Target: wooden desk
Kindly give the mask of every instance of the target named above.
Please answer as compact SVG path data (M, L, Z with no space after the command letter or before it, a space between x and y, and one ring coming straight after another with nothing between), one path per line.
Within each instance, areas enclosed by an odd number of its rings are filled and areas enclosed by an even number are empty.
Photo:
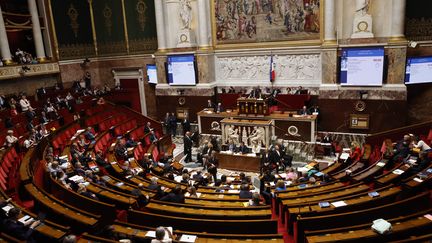
M230 169L234 170L247 171L259 172L260 170L260 166L261 158L256 156L254 157L249 156L240 154L233 154L219 153L216 155L219 162L219 168Z
M298 134L302 136L298 138L294 136L290 136L290 140L300 140L300 138L305 141L315 142L315 136L317 129L317 116L312 115L306 116L291 116L287 113L277 114L272 113L264 116L247 116L247 119L252 120L260 120L271 121L274 126L271 130L271 135L275 135L279 137L284 137L289 127L294 126L298 129ZM216 123L219 124L219 128L221 128L220 123L224 118L245 119L237 110L230 112L223 112L217 113L204 110L197 113L198 119L199 134L208 134L221 135L222 133L221 129L214 127Z

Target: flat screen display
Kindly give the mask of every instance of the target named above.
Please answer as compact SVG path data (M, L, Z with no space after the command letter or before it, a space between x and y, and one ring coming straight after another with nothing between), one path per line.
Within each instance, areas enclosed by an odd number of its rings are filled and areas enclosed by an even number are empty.
M195 60L195 56L192 54L189 55L176 55L168 56L167 61L167 65L168 83L171 85L196 85L196 79Z
M372 48L346 48L342 49L342 53L340 67L340 82L342 86L382 86L383 81L384 65L384 48L380 47L376 47Z
M147 66L147 70L148 82L151 84L157 84L157 72L156 65L152 64L148 64Z
M432 81L432 57L412 57L407 59L405 75L405 84L412 84L431 83Z

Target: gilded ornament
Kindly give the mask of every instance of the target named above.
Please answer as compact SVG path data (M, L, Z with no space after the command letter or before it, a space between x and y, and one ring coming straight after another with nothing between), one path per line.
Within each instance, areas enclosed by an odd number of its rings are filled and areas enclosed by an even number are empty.
M136 10L138 14L138 15L137 19L140 26L141 31L143 31L144 33L146 21L147 18L146 13L147 7L144 1L145 0L139 0L136 5Z
M105 20L104 22L108 35L111 36L112 34L112 19L111 21L112 13L112 9L107 5L106 4L103 10L103 15Z
M74 6L75 5L71 4L67 12L68 17L69 16L71 23L70 25L75 36L76 39L78 36L79 25L77 21L79 14L77 10Z

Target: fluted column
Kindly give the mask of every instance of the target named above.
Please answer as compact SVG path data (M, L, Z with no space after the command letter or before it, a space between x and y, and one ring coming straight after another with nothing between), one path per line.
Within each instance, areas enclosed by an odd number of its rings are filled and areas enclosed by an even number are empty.
M198 7L198 23L199 27L198 32L198 43L199 47L208 47L209 45L208 30L207 26L208 18L209 13L207 13L206 2L206 0L199 0L197 1Z
M7 36L6 30L2 13L1 6L0 9L0 48L2 60L6 63L4 64L10 64L12 61L11 54L8 41Z
M164 13L163 8L163 0L154 0L155 4L156 25L157 32L158 48L159 50L163 50L166 49L166 45L165 32Z
M404 31L405 9L406 7L406 0L393 0L392 3L392 20L391 35L391 39L396 40L405 40Z
M324 14L325 18L324 22L324 42L329 44L337 42L336 41L335 20L335 0L325 0L324 3L325 4L324 9Z
M28 5L31 16L32 22L33 37L35 46L36 54L37 59L40 61L44 61L46 57L45 52L42 35L40 24L38 11L37 7L36 2L35 0L28 0Z

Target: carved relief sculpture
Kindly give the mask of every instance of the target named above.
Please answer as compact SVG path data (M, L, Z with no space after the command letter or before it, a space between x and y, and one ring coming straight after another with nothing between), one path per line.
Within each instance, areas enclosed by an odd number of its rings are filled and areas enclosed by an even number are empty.
M182 29L187 29L187 30L191 29L191 23L192 13L192 9L190 0L180 0L180 16L182 24Z
M370 0L356 0L356 8L355 15L353 23L353 32L351 36L351 38L373 38L374 36L372 32L372 17L369 13Z

